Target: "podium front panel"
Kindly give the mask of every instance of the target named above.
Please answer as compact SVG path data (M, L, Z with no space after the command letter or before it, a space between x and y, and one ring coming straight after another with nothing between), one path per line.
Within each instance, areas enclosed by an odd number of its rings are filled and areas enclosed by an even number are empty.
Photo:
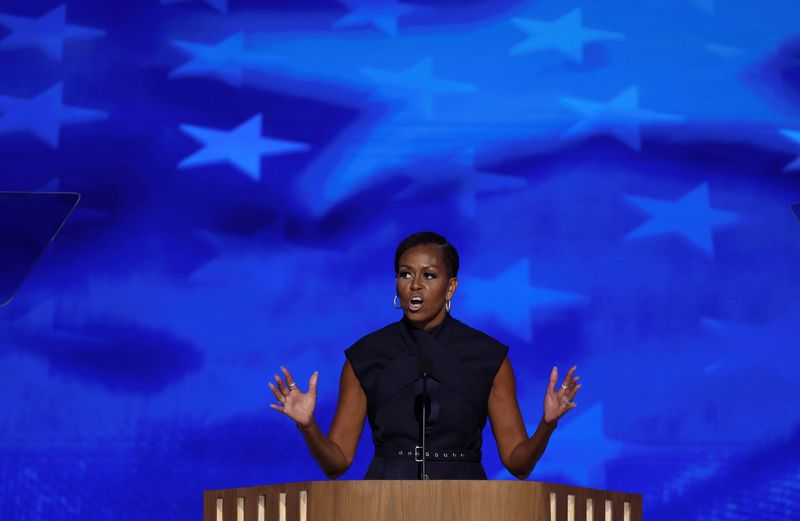
M222 490L209 490L204 493L204 521L363 521L386 520L436 521L482 521L487 520L522 521L642 521L642 495L537 482L505 481L434 481L336 481L293 483Z

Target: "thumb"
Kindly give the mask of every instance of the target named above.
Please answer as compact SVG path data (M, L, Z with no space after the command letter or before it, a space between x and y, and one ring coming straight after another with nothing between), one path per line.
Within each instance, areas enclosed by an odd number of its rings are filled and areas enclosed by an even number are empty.
M316 396L317 383L318 379L318 373L316 370L311 376L309 380L309 393L315 396Z

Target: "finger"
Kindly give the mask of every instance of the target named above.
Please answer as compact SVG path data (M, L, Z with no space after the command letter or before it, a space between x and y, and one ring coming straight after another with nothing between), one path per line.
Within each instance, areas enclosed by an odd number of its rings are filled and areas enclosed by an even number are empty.
M582 386L582 384L578 384L571 388L571 392L568 395L569 400L572 401Z
M280 412L284 414L287 414L285 409L281 406L274 404L269 404L269 407Z
M558 379L558 371L556 366L554 366L550 373L549 386L548 390L551 392L555 392L555 386Z
M577 383L580 377L573 377L569 380L565 380L562 384L562 387L567 393L568 394L572 392L578 384L579 383Z
M318 373L316 370L311 376L309 380L309 388L308 393L315 397L316 394L318 378Z
M289 390L296 388L296 384L290 372L284 367L282 366L280 367L285 377L286 383Z
M574 402L572 401L568 401L565 397L561 403L561 408L562 412L559 415L559 417L566 413L568 411L576 407L578 405Z
M276 374L275 373L274 378L278 385L278 387L281 393L285 396L289 394L289 391L287 387L284 383L281 377Z
M564 378L563 383L563 385L565 385L569 386L571 381L572 381L572 376L576 369L576 366L572 366L568 371Z
M285 399L284 395L280 393L278 389L274 384L270 382L269 384L268 384L275 397L276 401L280 402L282 403Z

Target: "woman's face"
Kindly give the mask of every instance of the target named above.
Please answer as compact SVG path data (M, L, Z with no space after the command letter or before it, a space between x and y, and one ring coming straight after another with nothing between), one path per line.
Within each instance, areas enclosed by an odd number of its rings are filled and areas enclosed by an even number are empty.
M435 326L442 322L447 312L444 303L452 298L458 283L457 278L449 278L444 256L439 247L435 245L418 245L408 250L400 257L396 279L396 290L402 308L407 319L416 327L423 329L427 329Z

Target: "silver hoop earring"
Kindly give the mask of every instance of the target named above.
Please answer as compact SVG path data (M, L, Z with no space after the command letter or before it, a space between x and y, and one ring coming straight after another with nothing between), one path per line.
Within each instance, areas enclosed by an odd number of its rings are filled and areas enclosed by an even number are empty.
M445 303L445 308L448 313L450 312L451 308L451 300L447 300Z
M401 309L401 306L398 301L398 297L396 294L393 300L393 307L396 309Z

